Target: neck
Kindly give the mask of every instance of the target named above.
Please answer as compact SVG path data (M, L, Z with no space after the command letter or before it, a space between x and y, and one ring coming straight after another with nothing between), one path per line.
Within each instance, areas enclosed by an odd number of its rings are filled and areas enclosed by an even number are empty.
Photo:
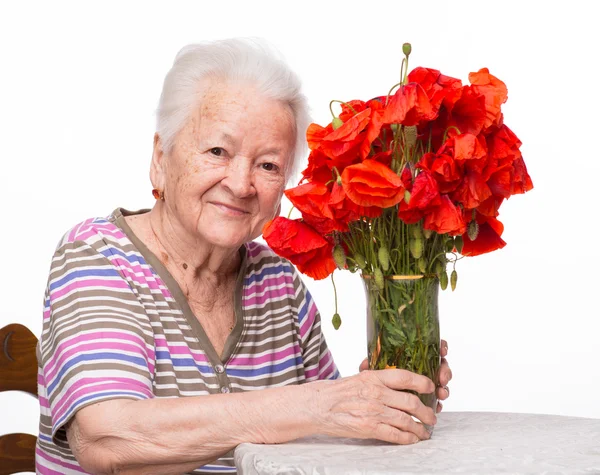
M230 278L237 273L241 261L238 249L223 248L212 245L192 236L174 220L170 218L162 207L155 206L148 215L148 220L151 236L160 252L158 256L165 265L172 270L177 269L177 273L187 280L200 280L217 284Z

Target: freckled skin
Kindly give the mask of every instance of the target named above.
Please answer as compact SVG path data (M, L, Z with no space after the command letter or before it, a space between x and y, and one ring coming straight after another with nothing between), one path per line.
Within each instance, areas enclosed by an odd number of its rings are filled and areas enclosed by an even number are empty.
M287 105L261 95L251 85L209 80L199 110L193 113L186 125L176 138L174 147L168 155L155 153L153 170L151 177L154 185L165 192L164 214L177 233L176 239L185 241L186 245L236 250L243 244L259 236L265 223L277 214L286 179L285 173L290 163L295 143L295 133L292 113Z

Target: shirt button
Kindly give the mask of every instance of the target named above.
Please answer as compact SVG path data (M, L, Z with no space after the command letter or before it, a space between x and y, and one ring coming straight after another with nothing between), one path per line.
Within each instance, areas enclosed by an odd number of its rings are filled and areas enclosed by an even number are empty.
M221 392L224 393L229 393L230 391L229 387L225 386L221 387Z
M215 368L214 368L216 372L220 374L224 372L224 366L222 365L216 365Z

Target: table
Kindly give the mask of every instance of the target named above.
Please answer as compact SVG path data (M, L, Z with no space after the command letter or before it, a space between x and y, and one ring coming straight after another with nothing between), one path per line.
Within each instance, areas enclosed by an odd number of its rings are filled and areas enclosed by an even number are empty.
M548 415L482 412L444 412L439 414L432 438L409 446L399 446L377 441L319 436L310 437L279 445L241 444L235 451L234 458L239 475L293 474L329 475L385 474L554 474L600 474L600 419L594 419Z

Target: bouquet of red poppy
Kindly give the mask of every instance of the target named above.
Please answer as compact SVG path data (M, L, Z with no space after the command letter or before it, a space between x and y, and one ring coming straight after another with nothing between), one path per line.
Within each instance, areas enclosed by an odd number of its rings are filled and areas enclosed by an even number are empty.
M473 256L503 248L503 224L498 219L500 205L510 196L531 190L533 186L520 151L521 140L504 124L501 106L507 99L507 87L485 68L469 75L469 85L429 68L418 67L408 73L409 44L405 44L400 81L387 94L367 101L355 100L341 102L341 112L326 127L311 123L306 133L311 154L299 185L285 191L286 196L302 215L300 219L276 218L265 226L263 236L272 249L295 264L299 271L315 279L324 279L337 268L360 271L383 289L385 276L434 276L444 290L449 284L453 290L457 282L456 261L463 256ZM337 312L333 322L337 329L340 322ZM448 277L449 264L453 270Z

